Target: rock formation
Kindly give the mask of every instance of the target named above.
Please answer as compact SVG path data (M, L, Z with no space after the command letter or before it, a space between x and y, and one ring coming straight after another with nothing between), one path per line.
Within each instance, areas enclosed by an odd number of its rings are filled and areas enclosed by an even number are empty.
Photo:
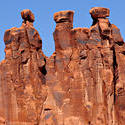
M6 46L5 51L6 55L5 60L1 62L0 67L0 77L1 75L0 84L0 115L3 120L4 118L3 124L10 125L38 125L44 101L45 101L47 94L46 82L45 77L46 71L45 66L46 62L45 61L45 57L42 52L41 47L42 49L42 41L37 31L33 26L34 17L31 11L29 10L25 10L21 12L22 17L24 20L21 27L19 28L13 28L9 30L6 31L4 37L4 41Z
M125 125L125 72L124 68L125 66L125 46L119 30L115 25L110 23L107 17L109 17L109 9L100 7L95 7L90 10L90 13L93 20L93 25L89 28L77 28L73 29L73 19L74 11L62 11L54 14L54 19L56 23L56 27L53 34L55 42L55 46L56 50L50 58L45 57L41 49L42 47L42 41L37 31L32 25L35 20L34 16L30 10L22 10L21 15L24 20L20 28L13 28L5 32L4 41L6 46L5 51L6 55L5 59L0 64L0 125Z

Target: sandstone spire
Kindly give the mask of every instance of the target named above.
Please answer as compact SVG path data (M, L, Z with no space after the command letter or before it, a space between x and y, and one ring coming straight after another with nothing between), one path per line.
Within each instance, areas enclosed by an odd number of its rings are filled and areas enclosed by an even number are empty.
M61 11L54 14L54 19L56 23L56 28L54 34L53 32L55 43L55 45L56 51L61 50L63 50L67 48L68 47L70 47L74 44L70 43L72 42L71 39L70 35L71 37L71 33L70 31L73 27L73 18L74 12L69 10L65 11Z
M15 27L6 31L4 36L5 48L5 52L6 54L5 59L0 65L0 76L2 76L0 80L0 97L2 101L0 107L1 117L5 119L5 124L10 125L24 125L22 124L34 125L39 124L39 121L42 110L42 106L44 101L46 98L47 93L45 85L46 84L45 79L46 70L45 67L46 62L45 61L45 57L41 49L42 49L42 41L37 30L34 28L32 23L34 20L34 16L30 10L22 10L21 15L24 20L21 27L19 28Z

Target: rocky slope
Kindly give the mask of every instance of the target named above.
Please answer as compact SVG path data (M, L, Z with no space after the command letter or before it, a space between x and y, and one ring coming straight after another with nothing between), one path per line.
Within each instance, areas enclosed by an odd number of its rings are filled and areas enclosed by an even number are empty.
M90 10L90 13L93 20L93 25L89 28L77 28L73 29L73 19L74 11L62 11L54 14L54 19L56 23L56 27L54 33L55 46L56 50L50 58L45 57L41 49L42 47L42 41L37 30L32 26L35 19L34 16L30 10L22 10L21 15L24 20L20 28L13 28L6 31L4 37L4 41L6 46L5 51L6 55L5 59L0 64L0 125L77 125L125 125L125 61L125 46L119 30L115 25L110 23L108 18L110 13L108 8L95 7Z

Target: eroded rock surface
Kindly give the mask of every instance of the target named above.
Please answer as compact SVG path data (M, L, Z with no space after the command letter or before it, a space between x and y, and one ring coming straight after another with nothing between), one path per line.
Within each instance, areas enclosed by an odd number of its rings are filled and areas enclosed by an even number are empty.
M24 20L22 26L19 28L13 28L6 31L4 39L6 47L5 49L6 57L0 64L0 124L3 125L7 124L8 125L125 125L125 72L124 68L125 66L124 59L125 61L125 45L119 30L115 25L110 23L107 17L109 16L109 9L100 7L95 7L90 10L90 13L93 19L93 25L89 28L77 28L73 29L73 19L74 11L62 11L54 14L54 19L56 23L56 27L54 33L54 37L56 50L50 58L45 57L41 50L42 46L42 41L38 33L33 26L34 16L30 10L25 10L21 13Z
M4 41L6 46L5 51L6 55L5 60L2 61L0 65L0 101L0 115L2 120L0 120L0 121L4 122L8 125L35 125L39 124L39 121L42 110L43 104L46 99L47 95L47 90L45 85L46 83L45 77L46 71L45 66L46 62L45 61L45 57L42 52L41 50L42 46L42 41L39 35L37 30L33 27L33 23L29 20L27 19L25 20L20 28L13 28L6 31L4 37ZM22 13L29 15L29 19L31 19L30 13L32 12L25 10L21 12L22 15Z

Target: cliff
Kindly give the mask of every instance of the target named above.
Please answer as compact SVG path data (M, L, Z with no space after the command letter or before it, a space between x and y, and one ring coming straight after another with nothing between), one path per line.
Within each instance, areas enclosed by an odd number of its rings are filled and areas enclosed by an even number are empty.
M96 7L89 10L93 21L91 28L77 28L73 29L73 19L74 11L62 11L54 14L54 19L56 23L56 27L53 34L55 42L55 46L56 50L50 58L46 57L41 50L42 46L42 41L37 30L33 27L33 23L35 20L33 13L29 10L23 10L21 14L23 21L21 28L12 28L6 31L4 37L6 58L0 64L0 125L77 125L125 125L125 68L125 43L124 43L119 30L115 25L110 23L108 18L110 13L108 8Z

